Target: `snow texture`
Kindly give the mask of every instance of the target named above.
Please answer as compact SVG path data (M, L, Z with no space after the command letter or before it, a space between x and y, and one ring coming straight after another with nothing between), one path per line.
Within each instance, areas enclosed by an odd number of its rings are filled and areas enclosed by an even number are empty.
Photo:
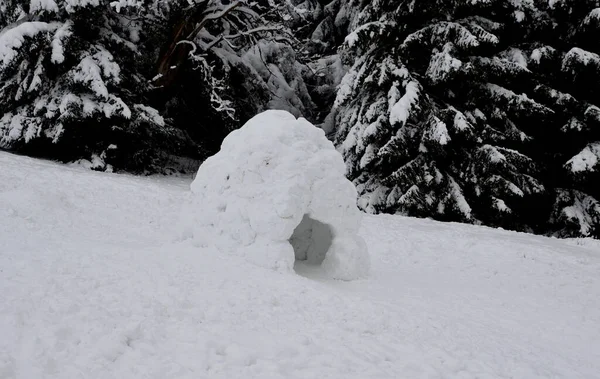
M597 25L600 21L600 8L596 8L591 11L590 12L583 21L584 26L585 25L595 24Z
M59 9L55 1L53 0L32 0L30 1L29 12L32 13L41 11L45 11L51 13L58 13Z
M409 81L406 86L404 95L396 102L391 101L396 97L390 95L390 115L389 120L391 125L401 124L403 126L407 121L413 108L418 103L421 87L416 81ZM394 86L391 91L396 89Z
M30 22L25 22L5 31L0 33L0 69L4 69L17 58L18 52L17 50L22 46L25 41L25 38L32 38L41 33L53 31L60 27L62 24L55 22L49 23L37 21Z
M579 153L569 160L566 164L572 173L577 173L590 171L594 171L600 160L600 142L595 142L587 146Z
M431 129L426 133L428 139L435 142L440 145L447 145L450 140L450 136L447 129L446 124L438 118L434 116Z
M536 64L540 64L542 60L544 57L548 57L555 53L556 51L555 49L549 46L545 46L543 47L534 49L531 54L530 59L536 63Z
M393 23L377 21L373 22L369 22L360 26L353 31L345 37L345 43L351 48L360 40L360 36L366 34L369 38L373 38L375 34L382 34L382 31L388 27L392 27L395 25Z
M197 246L215 246L223 253L238 255L260 266L286 271L293 270L295 259L312 262L322 260L322 269L331 278L349 280L363 277L368 273L369 259L365 243L357 233L361 215L356 206L357 193L352 183L345 178L345 163L323 132L304 119L297 119L286 111L268 111L254 117L240 129L233 132L224 140L220 152L206 160L201 166L191 187L193 195L182 218L184 238L192 238ZM294 251L303 235L312 239L313 248ZM325 228L331 228L331 241L324 241ZM306 255L307 251L319 255L325 254L324 260ZM328 250L320 251L327 242L331 244ZM293 232L302 223L301 231ZM297 241L290 243L292 236Z
M67 38L72 34L71 28L73 23L69 21L62 25L56 32L52 41L52 54L51 59L52 63L63 63L64 59L64 50L63 41Z
M303 72L305 68L297 60L295 51L285 43L262 40L257 43L242 56L241 61L253 70L255 74L263 80L271 95L271 99L267 105L267 109L285 110L297 116L309 113L310 109L315 108L303 79Z
M593 64L597 66L600 62L600 56L594 53L584 50L580 48L573 48L564 56L562 65L563 67L563 71L567 72L572 69L572 66L577 63L586 66Z
M453 73L458 71L462 66L462 62L459 60L451 56L450 51L451 53L452 44L447 44L441 52L437 52L433 54L427 70L426 75L432 82L434 84L438 84L445 81Z
M94 94L101 98L109 98L109 93L104 78L109 82L117 84L120 82L120 68L118 64L114 62L112 54L103 49L99 49L96 53L91 56L84 57L80 62L73 74L73 82L84 84L89 87Z
M578 232L584 236L588 236L594 231L594 225L597 225L600 214L600 203L592 197L582 192L578 191L567 192L562 189L558 200L565 200L565 196L570 205L564 207L560 212L562 217L566 218L579 228Z
M190 178L140 177L95 172L0 152L0 378L5 379L129 378L218 379L290 379L313 378L350 379L444 378L597 379L600 371L600 242L590 239L562 240L467 225L386 215L364 216L360 232L368 244L372 265L368 279L350 282L329 280L312 271L307 276L286 275L186 243L173 243L170 236L175 231L180 208L189 192Z

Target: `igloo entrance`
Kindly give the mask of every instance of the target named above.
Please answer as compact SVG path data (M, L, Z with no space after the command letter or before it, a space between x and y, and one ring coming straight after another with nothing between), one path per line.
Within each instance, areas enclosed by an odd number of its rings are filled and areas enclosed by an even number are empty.
M295 229L289 241L294 250L295 258L294 269L299 273L303 273L307 270L314 269L320 266L332 244L333 236L331 229L328 225L313 219L306 213L300 223Z

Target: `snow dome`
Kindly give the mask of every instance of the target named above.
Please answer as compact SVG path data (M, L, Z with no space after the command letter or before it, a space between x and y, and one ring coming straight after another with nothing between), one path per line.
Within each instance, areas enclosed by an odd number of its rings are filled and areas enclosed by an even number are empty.
M242 128L229 134L222 144L220 151L202 164L191 187L192 195L184 216L184 237L191 238L197 246L216 246L220 252L241 256L257 265L290 272L296 265L315 265L330 278L350 280L365 276L369 269L369 259L365 241L357 234L360 224L361 214L356 206L357 193L352 183L346 179L343 159L321 130L302 118L298 119L286 111L266 111L249 120Z

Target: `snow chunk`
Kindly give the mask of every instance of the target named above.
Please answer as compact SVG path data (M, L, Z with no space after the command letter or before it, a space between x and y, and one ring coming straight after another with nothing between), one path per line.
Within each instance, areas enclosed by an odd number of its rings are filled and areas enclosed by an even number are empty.
M32 38L40 33L53 31L62 25L56 22L49 23L36 21L31 22L25 22L0 34L0 69L5 68L17 57L17 49L21 48L26 38Z
M157 110L151 107L140 104L135 104L134 107L139 113L140 119L150 122L162 127L166 125L164 119Z
M455 110L456 114L455 115L454 122L453 124L455 129L462 132L468 130L472 130L473 126L468 122L466 115L461 112L457 110Z
M392 125L400 124L403 126L407 121L410 116L412 110L418 102L420 91L420 86L416 81L411 81L406 84L405 93L397 102L394 102L396 96L392 96L391 92L388 96L390 98L390 115L389 120ZM395 90L394 86L390 91Z
M64 53L64 46L63 48L64 40L72 35L71 26L72 28L72 22L68 21L59 28L56 32L52 41L52 50L51 61L54 63L61 63L65 60Z
M518 10L514 12L514 16L515 20L519 23L523 22L525 20L526 16L524 12L520 10Z
M31 0L30 2L29 13L33 13L41 11L45 11L51 13L58 13L59 9L55 1L53 0Z
M460 60L453 57L451 53L453 46L451 43L447 43L441 52L437 52L433 54L426 72L426 76L431 80L433 84L437 84L442 83L451 77L452 75L460 70L463 64Z
M84 57L76 68L72 75L73 82L84 84L88 86L94 94L102 98L109 98L109 93L105 81L106 77L107 82L116 84L120 83L120 68L118 64L114 62L113 55L106 50L102 49L97 51L94 55Z
M512 210L508 207L504 201L504 200L498 198L492 197L494 207L500 211L506 213L512 213Z
M65 10L69 13L73 13L78 12L79 8L83 8L90 7L90 8L97 7L101 4L99 0L65 0L64 2Z
M583 21L582 23L585 25L597 25L600 21L600 8L595 8L589 13Z
M537 48L533 50L531 54L530 59L537 64L540 64L543 58L549 57L556 53L555 49L549 46L542 46L544 47Z
M464 196L462 191L460 187L453 178L449 177L449 184L450 192L448 197L454 200L457 208L467 219L471 219L472 215L472 209Z
M498 149L488 144L486 144L479 149L482 151L484 151L488 158L490 162L496 163L505 162L506 160L506 156L501 153Z
M552 9L553 9L557 6L555 5L558 4L562 3L562 0L549 0L548 3L549 7Z
M430 126L424 134L423 139L430 141L443 146L448 144L451 139L449 134L445 123L437 117L434 116L431 121Z
M510 48L500 54L500 57L505 59L512 63L517 65L528 71L528 61L523 51L517 48Z
M345 178L345 162L321 129L315 127L303 118L297 119L288 112L271 110L255 116L240 129L233 132L224 140L220 152L206 160L201 166L191 187L192 192L190 203L182 217L183 238L190 238L198 246L215 246L221 253L236 255L260 266L283 271L291 271L295 261L320 262L323 273L332 278L346 280L357 279L366 275L370 266L366 244L357 234L362 216L356 205L357 192L352 183ZM311 257L312 251L320 257Z
M393 27L395 24L388 22L376 21L374 22L369 22L365 24L360 26L355 30L345 37L345 42L351 49L360 39L360 35L370 35L370 37L373 37L374 33L381 34L388 27Z
M554 207L556 213L552 217L551 221L555 223L565 225L564 229L558 232L560 236L572 236L574 232L584 236L590 236L594 231L595 227L600 219L600 203L594 198L582 192L573 190L557 189L557 198Z
M600 64L600 56L594 53L575 47L568 52L563 59L562 66L563 71L568 71L572 69L573 65L577 63L581 65L586 66L593 64L597 65Z
M567 168L568 168L574 173L584 172L589 171L593 171L600 161L600 142L596 142L591 144L586 147L579 153L569 160L566 164Z

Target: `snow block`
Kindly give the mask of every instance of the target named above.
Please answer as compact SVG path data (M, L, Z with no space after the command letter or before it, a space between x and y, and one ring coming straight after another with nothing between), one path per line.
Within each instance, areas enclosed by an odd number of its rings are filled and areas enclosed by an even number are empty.
M345 176L345 165L341 156L321 130L302 118L297 119L288 112L270 110L255 116L240 129L229 134L223 142L220 151L202 164L191 187L191 203L184 213L184 235L200 246L216 246L220 252L240 256L258 265L284 271L293 271L295 260L305 260L309 263L320 264L327 276L337 279L350 280L363 277L368 273L370 262L365 242L358 234L361 214L356 205L357 193L355 187Z

